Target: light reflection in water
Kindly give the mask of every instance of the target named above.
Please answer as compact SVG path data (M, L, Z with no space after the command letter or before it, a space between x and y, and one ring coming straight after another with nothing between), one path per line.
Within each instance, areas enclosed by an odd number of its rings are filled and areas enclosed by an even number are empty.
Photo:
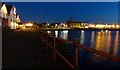
M64 31L63 32L63 39L67 39L68 37L68 30Z
M103 32L103 30L100 31Z
M118 45L119 35L119 31L116 31L116 34L114 44L113 55L117 55L118 51Z
M81 30L81 35L80 40L80 44L84 44L84 30Z
M120 52L119 46L120 48L119 40L120 42L119 38L120 40L119 35L120 37L119 32L120 31L107 31L109 30L101 31L93 31L91 32L93 33L88 33L86 32L90 32L92 31L86 31L80 30L82 31L70 31L69 34L69 38L68 35L68 31L60 31L59 34L60 38L66 39L72 41L73 37L76 36L79 38L80 38L80 42L79 43L84 45L88 45L88 47L91 47L97 50L100 50L106 52L114 55L119 56ZM91 63L98 65L99 66L102 62L103 64L104 62L103 67L105 63L108 64L111 64L109 63L114 64L111 62L106 61L109 59L103 58L103 57L96 54L93 54L89 52L86 50L79 48L79 52L80 56L79 55L80 60L83 59L83 61L84 61L85 58L85 61L87 60L87 59L91 61ZM111 53L111 49L113 52ZM88 62L84 62L85 63L89 63ZM84 55L86 57L83 57ZM83 56L81 56L82 54ZM87 35L88 34L90 35ZM69 47L69 44L68 45Z
M110 53L111 43L111 31L106 32L108 31L104 31L100 32L97 32L96 39L95 45L96 43L95 47L97 47L94 49L99 50L109 53ZM117 46L118 46L118 45L117 44Z
M56 29L55 33L55 37L58 37L58 31Z
M94 47L95 37L95 33L96 32L92 31L91 40L91 44L90 42L91 46L89 47Z
M60 38L65 39L67 40L68 36L68 30L64 30L66 31L60 31Z
M82 44L86 46L91 47L97 50L103 51L114 55L118 56L119 50L119 46L118 48L119 44L119 31L107 31L109 30L102 31L104 30L100 31L92 31L91 33L87 33L91 31L83 31L85 30L77 31L78 32L70 31L73 33L69 33L72 35L70 40L70 37L68 37L68 31L66 30L67 31L63 31L57 32L59 31L53 31L55 32L55 36L61 38L72 41L73 37L75 36L79 37L79 44ZM78 35L75 34L80 34ZM86 34L91 34L89 35ZM59 36L58 34L59 32Z
M107 39L106 46L106 52L109 53L110 52L111 42L111 31L108 31Z
M101 32L97 32L96 37L96 39L94 43L95 43L95 46L94 46L96 50L105 51L106 49L106 45L107 41L106 43L107 39L107 31L99 31ZM101 62L101 56L100 56L97 54L93 54L92 59L93 62ZM109 48L109 50L110 50L110 49Z
M51 33L51 31L47 31L47 33Z
M100 50L104 51L105 49L105 38L106 40L105 36L105 32L103 31L104 32L100 32L102 33L101 38L101 49Z
M107 35L108 31L108 30L105 31Z
M96 50L100 50L101 46L100 47L101 43L101 32L97 32L96 41L95 45L96 49Z

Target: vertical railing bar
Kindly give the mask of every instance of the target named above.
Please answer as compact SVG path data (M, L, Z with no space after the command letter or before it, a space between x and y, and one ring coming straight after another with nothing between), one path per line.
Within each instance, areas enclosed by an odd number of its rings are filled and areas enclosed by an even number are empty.
M47 31L45 31L45 43L46 51L48 51L47 40L48 36L47 35Z
M56 51L55 53L56 45L56 39L54 38L53 37L54 41L53 52L53 60L55 64L56 60L56 53L55 55Z
M75 69L79 68L78 67L78 47L76 45L78 42L78 38L74 38L73 41L74 39L74 53L75 65Z

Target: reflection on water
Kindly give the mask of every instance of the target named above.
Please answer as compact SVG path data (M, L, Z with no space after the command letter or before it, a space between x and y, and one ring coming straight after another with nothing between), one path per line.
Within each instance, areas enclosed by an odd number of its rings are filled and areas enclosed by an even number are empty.
M60 31L60 38L65 39L67 40L68 36L68 30L64 30L66 31Z
M110 52L111 42L111 31L108 31L107 39L106 46L106 52L110 53L108 52Z
M113 31L115 30L111 31L105 30L106 31L100 30L102 31L86 31L80 30L82 31L58 31L60 32L56 31L55 32L55 36L61 38L71 41L73 41L74 36L75 37L79 38L79 44L81 44L95 49L98 50L104 51L104 52L112 54L112 55L120 57L120 39L119 35L120 37L120 32L118 31ZM90 60L91 60L91 63L100 63L102 64L102 62L106 62L102 60L106 59L96 54L93 54L81 48L79 48L79 55L80 53L79 59L82 60L80 59L86 60L84 61L83 62L83 63L87 63L89 62L85 62L85 61ZM105 63L107 64L110 62ZM114 64L113 62L112 64ZM100 65L102 66L104 65ZM99 64L98 65L99 67Z
M118 53L118 45L119 35L119 31L116 31L116 34L114 44L113 55L117 55Z
M47 33L51 33L51 31L47 31Z
M101 46L100 43L101 45L101 32L97 32L96 41L95 45L96 43L96 46L95 46L97 50L100 50Z
M58 31L56 29L55 33L55 37L58 37Z
M68 33L68 30L63 31L59 31L55 30L57 31L53 32L55 35L55 37L57 37L72 41L75 36L76 38L76 35L79 39L79 43L83 45L85 45L89 47L95 48L96 50L100 50L106 52L117 56L118 54L119 49L118 51L118 49L120 37L119 36L119 31L107 31L109 30L102 31L104 30L98 31L83 31L85 30L77 31L69 31ZM72 34L72 36L69 35L70 37L69 36L68 38L68 34ZM48 31L48 33L53 33L50 31Z
M106 36L105 32L101 31L103 32L97 32L96 39L95 45L96 43L95 47L97 47L94 49L104 51L105 49L105 45L106 41L104 40L106 40Z
M80 39L80 44L84 44L84 31L82 29Z
M93 48L94 46L95 38L94 39L95 36L95 32L93 30L91 37L91 44L90 42L91 46L89 46Z

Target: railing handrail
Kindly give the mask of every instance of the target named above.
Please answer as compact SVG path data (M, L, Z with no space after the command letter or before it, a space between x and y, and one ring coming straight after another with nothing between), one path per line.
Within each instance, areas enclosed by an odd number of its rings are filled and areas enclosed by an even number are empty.
M98 50L95 49L90 47L78 44L75 45L78 47L80 47L85 49L89 51L97 54L107 58L111 59L115 61L120 62L120 57L114 56L108 53ZM49 37L54 38L55 38L59 40L61 40L74 45L74 42L69 41L64 39L52 36Z
M54 50L56 54L64 60L72 69L75 69L75 66L69 61L61 54L55 49L54 48L54 46L53 46L47 42L45 41L47 40L44 40L41 36L40 38L45 42L46 42L47 45L51 48L54 49Z

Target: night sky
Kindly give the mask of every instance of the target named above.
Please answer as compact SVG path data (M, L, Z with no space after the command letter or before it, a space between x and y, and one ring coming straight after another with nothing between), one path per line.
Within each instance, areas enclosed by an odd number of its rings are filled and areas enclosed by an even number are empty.
M13 3L17 10L17 12L20 16L21 22L35 22L40 23L44 22L53 23L65 22L71 17L73 17L73 21L80 22L87 22L94 23L101 22L106 24L106 23L110 24L114 22L114 23L118 23L118 3L116 2L10 2L12 3L7 2L6 4L11 5L11 3L12 5Z

